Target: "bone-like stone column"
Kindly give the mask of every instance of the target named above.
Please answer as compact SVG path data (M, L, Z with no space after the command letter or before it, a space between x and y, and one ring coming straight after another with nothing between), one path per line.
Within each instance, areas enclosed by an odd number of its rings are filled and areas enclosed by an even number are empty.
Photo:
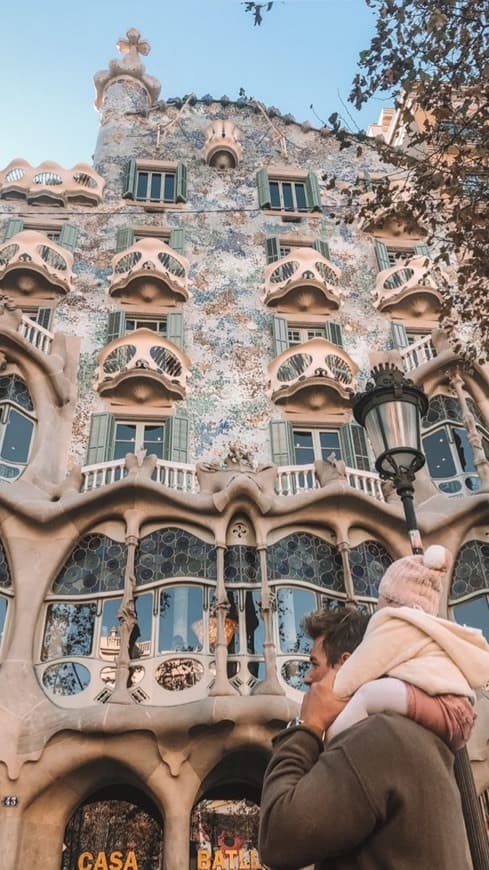
M464 381L459 369L454 369L449 376L449 382L451 387L455 393L460 404L462 411L464 423L468 433L468 439L473 451L474 464L481 483L481 491L489 491L489 461L486 457L482 445L482 438L476 426L476 422L474 416L469 409L464 389Z
M264 622L265 636L263 647L265 666L265 679L257 684L252 690L252 694L285 694L284 690L278 681L276 651L273 636L273 630L272 623L275 600L268 585L267 564L267 547L263 545L258 545L261 573L261 609Z
M230 608L224 580L224 557L225 547L217 544L217 571L216 594L216 608L217 632L215 650L216 675L215 680L209 692L209 696L235 695L239 694L229 681L227 675L227 661L228 655L226 637L226 618Z

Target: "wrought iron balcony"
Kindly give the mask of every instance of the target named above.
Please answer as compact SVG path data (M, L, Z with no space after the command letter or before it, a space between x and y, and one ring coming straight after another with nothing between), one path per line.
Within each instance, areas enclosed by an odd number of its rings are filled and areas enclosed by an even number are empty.
M33 168L26 160L14 159L0 174L0 197L12 199L25 199L29 202L64 205L69 204L99 205L102 201L105 182L91 166L81 163L75 165L72 169L66 170L53 161L46 161Z
M336 408L349 406L349 399L354 386L354 378L359 368L344 350L322 338L315 338L299 346L287 349L269 364L270 386L272 402L289 405L289 410L307 409L313 411L325 410L332 406Z
M31 230L23 230L0 245L0 289L11 297L46 297L46 293L66 294L71 290L73 278L72 274L73 256L70 251L50 240L45 234Z
M155 406L170 405L174 402L184 398L191 363L186 354L171 342L159 336L149 329L141 328L124 337L117 338L106 346L97 357L99 365L96 374L96 387L100 394L119 403L144 403Z
M268 265L265 274L265 293L263 299L264 303L284 313L303 313L326 314L339 308L341 297L339 286L340 270L316 250L309 247L292 249L290 254Z
M409 259L379 273L373 293L375 307L382 311L403 311L411 316L437 317L440 310L442 298L440 287L440 280L434 271L430 260L425 256L420 255Z
M177 302L188 300L188 273L189 265L187 259L160 240L153 238L144 238L113 257L109 292L111 296L117 297L126 302L141 301L145 303L153 302L173 305Z

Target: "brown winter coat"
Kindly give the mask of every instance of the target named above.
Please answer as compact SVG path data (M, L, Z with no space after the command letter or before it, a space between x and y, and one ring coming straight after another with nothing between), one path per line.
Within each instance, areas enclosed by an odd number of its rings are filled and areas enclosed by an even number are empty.
M322 870L468 870L466 842L458 792L453 775L454 756L445 744L433 734L405 717L381 714L369 718L340 734L325 748L317 736L303 726L281 732L274 742L274 752L265 776L261 807L260 858L274 870L293 870L315 863Z

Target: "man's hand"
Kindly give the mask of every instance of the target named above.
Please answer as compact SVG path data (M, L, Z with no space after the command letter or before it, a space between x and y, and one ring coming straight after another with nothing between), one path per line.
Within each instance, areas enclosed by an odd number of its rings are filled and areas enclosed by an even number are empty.
M334 680L336 675L335 671L330 671L322 680L313 683L306 694L303 701L300 715L306 726L321 736L330 726L348 702L349 698L343 699L335 695L333 689Z

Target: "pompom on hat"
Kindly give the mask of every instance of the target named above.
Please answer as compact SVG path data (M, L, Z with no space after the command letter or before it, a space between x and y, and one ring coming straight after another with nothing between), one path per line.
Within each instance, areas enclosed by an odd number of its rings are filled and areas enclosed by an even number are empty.
M404 557L392 563L384 574L379 586L379 598L383 598L388 603L420 609L429 614L436 615L438 611L443 580L451 566L452 560L451 553L444 547L435 545L428 548L424 556L418 555L412 555Z

